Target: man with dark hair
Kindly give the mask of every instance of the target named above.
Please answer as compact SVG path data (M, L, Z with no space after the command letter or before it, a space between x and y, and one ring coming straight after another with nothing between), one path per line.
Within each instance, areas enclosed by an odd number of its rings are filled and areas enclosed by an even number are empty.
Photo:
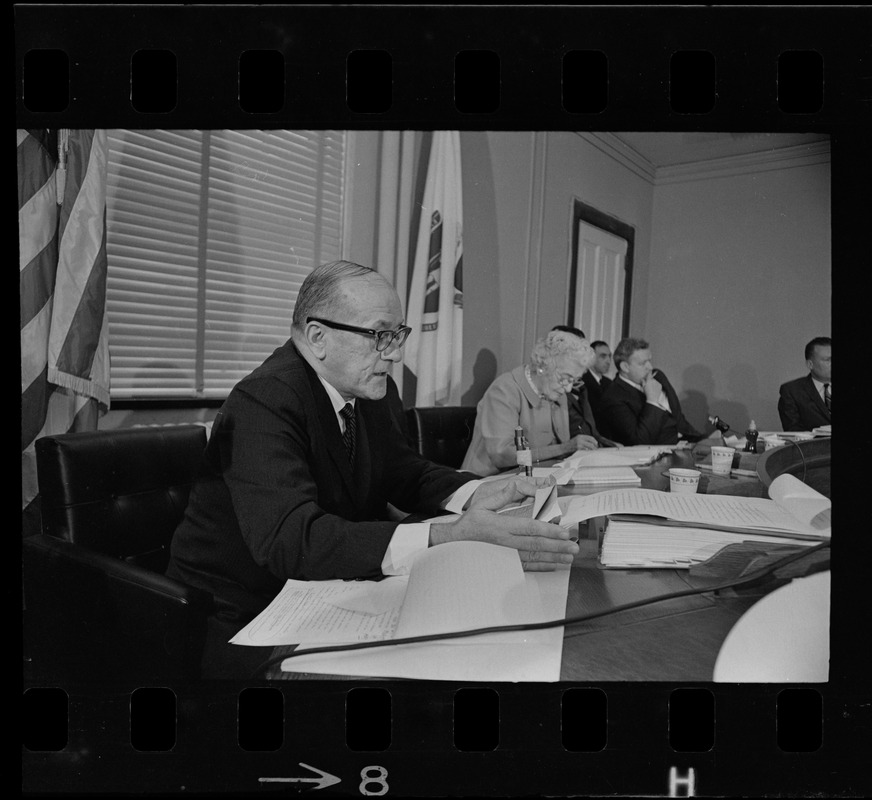
M598 340L590 343L596 355L596 359L591 367L585 374L583 379L587 390L587 396L594 418L598 417L603 394L613 380L607 375L611 371L612 355L609 346L605 341Z
M572 386L567 396L570 431L570 435L574 436L579 434L593 437L600 446L621 446L615 442L603 436L598 429L588 379L596 364L595 361ZM556 325L551 330L570 333L586 341L584 332L576 327L565 325ZM594 342L590 347L596 351ZM600 390L597 384L597 392Z
M664 374L652 367L650 344L643 339L628 337L620 341L613 354L617 375L602 397L598 422L602 433L625 445L650 444L674 444L680 441L694 442L704 438L683 416L676 392Z
M417 551L456 540L479 540L516 549L525 570L568 568L578 547L560 526L495 512L535 494L537 482L514 478L490 483L426 460L409 447L393 417L392 401L386 397L388 374L411 330L404 324L401 304L395 289L378 271L342 260L318 267L302 283L294 311L290 339L236 385L217 414L186 512L173 540L168 575L211 592L216 600L203 659L204 677L235 677L249 661L225 643L273 599L286 580L369 579L406 572ZM424 519L446 511L459 513L455 519L437 524L389 520L388 505Z
M784 431L807 431L817 427L831 424L831 337L815 337L805 346L805 359L809 371L809 375L781 384L779 392L778 411Z

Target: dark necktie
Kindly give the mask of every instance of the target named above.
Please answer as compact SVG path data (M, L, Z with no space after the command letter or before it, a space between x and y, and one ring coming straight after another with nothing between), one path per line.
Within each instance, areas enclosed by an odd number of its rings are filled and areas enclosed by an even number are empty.
M826 406L828 410L831 410L831 399L830 384L825 382L824 387L824 401Z
M354 464L355 439L356 427L354 406L348 402L339 412L345 421L345 430L343 434L343 439L348 455L350 463Z

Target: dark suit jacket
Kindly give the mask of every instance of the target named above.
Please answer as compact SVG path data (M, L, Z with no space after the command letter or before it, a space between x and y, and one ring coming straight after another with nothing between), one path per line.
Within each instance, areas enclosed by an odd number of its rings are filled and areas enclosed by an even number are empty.
M813 381L811 374L804 377L787 382L781 385L779 392L778 411L784 431L807 431L819 426L831 424L831 412L826 406Z
M646 394L617 377L603 394L598 423L602 434L624 445L651 444L673 444L679 441L679 432L686 441L697 441L704 437L683 416L677 395L671 384L661 371L655 377L662 385L671 409L670 413L646 401Z
M574 390L567 394L567 403L569 419L570 436L582 434L594 437L601 446L615 446L612 442L600 434L589 401L589 390L583 383L578 391Z
M387 503L411 511L438 514L440 501L475 476L431 463L408 447L391 415L391 400L356 400L356 465L352 472L332 405L318 377L289 340L233 389L215 419L199 475L193 487L185 516L174 537L168 574L214 593L222 606L220 617L230 620L247 620L263 609L288 579L315 580L381 576L380 565L398 522L388 520Z
M588 369L584 374L582 379L587 389L587 398L591 409L593 413L594 419L598 420L599 414L599 410L604 393L613 380L603 375L601 381L597 382Z

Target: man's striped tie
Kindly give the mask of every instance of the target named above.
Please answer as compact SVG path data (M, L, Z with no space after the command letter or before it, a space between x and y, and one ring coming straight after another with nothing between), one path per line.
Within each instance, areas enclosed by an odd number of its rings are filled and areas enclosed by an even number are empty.
M356 425L354 405L347 403L339 412L345 421L345 430L343 434L343 438L350 462L353 466L354 460Z
M826 406L828 410L831 410L831 399L830 384L825 382L824 387L824 401Z

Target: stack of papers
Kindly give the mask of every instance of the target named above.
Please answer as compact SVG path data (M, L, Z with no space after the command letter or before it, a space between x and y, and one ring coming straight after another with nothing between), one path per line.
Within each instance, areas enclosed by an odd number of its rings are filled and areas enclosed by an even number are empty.
M687 568L712 558L726 545L748 541L794 545L802 547L812 546L817 542L765 534L742 533L704 528L672 526L640 522L629 517L610 517L601 541L600 562L603 566L613 568Z
M831 436L831 425L823 425L825 426L820 426L813 429L811 432L817 436Z
M774 479L769 489L770 499L725 495L680 495L645 489L617 489L572 498L561 517L560 524L565 526L596 517L607 517L608 521L601 539L600 562L606 567L680 567L706 560L726 545L743 541L758 541L809 546L829 539L831 534L831 501L788 473Z

